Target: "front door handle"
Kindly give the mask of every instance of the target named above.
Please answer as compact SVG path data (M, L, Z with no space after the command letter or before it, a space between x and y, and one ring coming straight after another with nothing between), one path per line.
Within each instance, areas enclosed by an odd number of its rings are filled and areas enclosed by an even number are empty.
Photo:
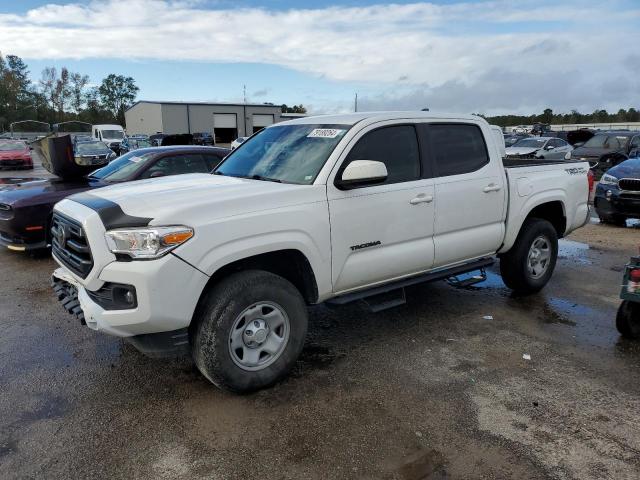
M431 203L433 200L433 195L420 194L409 201L410 205L416 205L422 203Z
M483 192L486 193L493 192L501 190L501 186L497 185L492 183L492 184L489 185L483 188Z

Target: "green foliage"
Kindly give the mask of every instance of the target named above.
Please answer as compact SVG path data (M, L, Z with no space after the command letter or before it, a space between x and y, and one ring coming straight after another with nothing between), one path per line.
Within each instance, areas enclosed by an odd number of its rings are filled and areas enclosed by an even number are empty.
M125 118L124 114L126 109L132 104L136 97L139 90L133 78L120 75L110 74L103 80L98 90L100 97L100 101L103 107L111 113L117 120L120 125L125 125Z
M285 104L284 103L281 107L282 114L283 113L298 113L303 114L307 113L307 111L305 107L301 104L290 107Z
M627 110L621 109L616 113L609 113L605 110L597 110L590 114L583 114L573 109L570 113L556 114L549 108L545 109L542 114L526 116L522 115L506 115L485 117L489 123L501 126L513 126L525 124L528 125L538 122L550 124L602 123L613 123L640 122L640 112L632 107Z
M35 120L52 124L65 121L78 120L94 124L101 123L118 123L124 126L124 111L134 102L138 89L133 78L112 74L106 77L98 88L90 88L90 78L86 75L70 71L64 66L59 71L54 67L47 67L41 73L40 80L34 83L30 81L28 67L19 56L11 55L4 57L0 53L0 132L8 130L11 122L23 120Z

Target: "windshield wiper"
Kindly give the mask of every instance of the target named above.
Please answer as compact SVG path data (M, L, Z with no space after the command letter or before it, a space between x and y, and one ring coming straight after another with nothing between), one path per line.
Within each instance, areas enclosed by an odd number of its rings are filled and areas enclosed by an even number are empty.
M237 178L241 178L257 180L264 181L268 181L278 183L284 183L280 179L268 177L256 174L252 175L230 174L225 174L218 171L214 171L213 174L216 175L223 175L232 177Z
M261 175L257 175L257 174L246 178L254 179L255 180L268 181L278 183L282 183L282 180L275 178L266 177Z

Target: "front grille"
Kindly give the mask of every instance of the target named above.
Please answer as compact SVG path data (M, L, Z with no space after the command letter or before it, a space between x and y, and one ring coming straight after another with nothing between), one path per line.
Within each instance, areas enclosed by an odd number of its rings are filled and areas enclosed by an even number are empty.
M626 191L635 191L640 192L640 179L622 178L624 179L620 179L618 184L620 189Z
M52 252L55 256L61 262L74 273L82 278L86 278L93 267L93 261L88 241L80 224L73 220L58 213L54 213L52 221Z

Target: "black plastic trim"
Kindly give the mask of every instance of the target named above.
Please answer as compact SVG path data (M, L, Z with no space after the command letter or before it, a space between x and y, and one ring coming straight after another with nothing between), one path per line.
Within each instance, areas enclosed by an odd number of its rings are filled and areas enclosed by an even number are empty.
M122 208L116 203L88 193L78 193L67 198L96 211L100 217L107 231L116 228L141 227L147 226L151 222L152 218L131 216L123 212Z
M189 353L191 348L190 344L188 328L184 328L177 330L148 334L137 335L125 338L126 341L134 346L139 351L145 355L151 357L159 357L180 356Z

